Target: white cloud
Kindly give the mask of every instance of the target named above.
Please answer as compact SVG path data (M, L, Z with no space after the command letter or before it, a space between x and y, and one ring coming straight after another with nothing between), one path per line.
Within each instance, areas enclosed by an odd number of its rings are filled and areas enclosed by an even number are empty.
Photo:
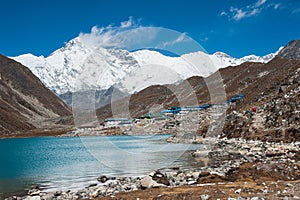
M295 14L300 13L300 8L296 8L298 9L294 9L292 12L292 14Z
M234 12L238 10L238 9L231 6L230 8L230 12Z
M260 9L256 8L252 10L249 15L252 16L259 14L261 11Z
M279 8L283 8L284 6L283 7L281 3L269 3L268 5L267 3L267 8L272 8L270 9L278 10Z
M181 34L174 40L163 42L162 46L164 47L171 46L172 46L179 43L184 42L190 41L190 37L189 39L186 35L186 33L183 33Z
M97 47L109 48L126 49L130 51L143 48L146 48L154 44L156 39L158 34L159 34L160 28L154 27L145 27L138 25L138 23L130 17L128 21L121 22L119 26L115 26L109 25L105 27L99 27L95 26L91 28L91 33L80 33L79 38L83 44L87 47L92 48L99 48ZM179 42L184 39L180 37L173 43Z
M246 17L246 12L242 11L244 10L238 9L237 10L233 16L233 19L237 21L238 21L243 18Z
M203 41L201 42L206 42L210 39L207 37L205 37L199 40Z
M276 4L274 4L274 9L276 10L280 7L280 3Z
M267 0L259 0L255 3L255 7L259 7L266 3Z
M232 18L233 19L236 21L238 21L244 18L250 17L258 15L261 11L261 9L257 8L253 8L248 10L239 9L235 9L232 11L231 12L233 13Z
M80 32L79 37L83 43L87 46L92 47L100 47L98 46L105 47L113 47L120 48L124 45L124 41L120 40L120 38L116 37L117 35L121 33L129 30L138 27L137 23L134 21L132 17L129 17L128 21L121 22L120 26L115 26L109 25L105 27L101 27L93 26L90 33L81 33Z
M220 13L220 16L227 16L229 14L227 12L223 11Z
M271 7L275 10L276 10L280 7L280 3L276 4L272 3L267 3L267 0L259 0L252 4L250 4L242 8L234 7L232 6L230 7L228 12L224 11L223 10L220 14L220 16L228 16L228 17L230 20L239 21L245 18L249 18L254 16L258 16L262 11L270 7Z
M166 29L161 27L143 26L139 26L137 22L130 17L129 17L128 21L120 22L119 26L109 25L105 27L98 27L96 26L92 27L90 33L80 33L79 38L83 45L89 48L94 49L100 47L107 48L111 48L122 49L132 51L140 49L148 48L152 48L165 49L171 52L179 52L178 55L187 50L183 48L179 49L180 45L192 46L195 48L202 49L196 45L191 38L187 36L187 33L181 33L174 31L170 29Z
M87 46L92 47L99 47L97 46L106 47L118 46L118 44L114 42L113 41L113 37L118 31L119 30L114 28L110 25L106 27L98 27L96 26L92 27L91 32L89 33L80 33L79 37L83 43Z
M121 22L121 28L127 28L133 26L135 23L135 21L134 21L132 16L131 15L127 21L125 21Z

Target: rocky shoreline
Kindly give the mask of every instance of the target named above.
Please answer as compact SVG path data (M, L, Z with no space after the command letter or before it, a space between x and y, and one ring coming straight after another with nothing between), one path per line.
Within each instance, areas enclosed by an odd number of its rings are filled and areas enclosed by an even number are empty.
M253 182L257 184L264 184L271 181L276 184L280 181L292 182L300 180L300 142L288 143L277 143L257 141L249 141L242 139L224 139L217 139L215 144L211 149L194 151L193 157L203 164L203 167L196 169L189 169L183 170L179 168L171 168L156 170L142 177L110 177L103 175L98 178L98 183L90 185L85 188L74 190L47 192L41 191L38 186L33 187L28 193L28 195L23 197L10 197L5 199L10 200L38 200L43 199L47 200L54 199L90 199L106 197L113 197L119 194L135 191L144 191L151 188L169 188L187 186L202 186L207 184L226 183L233 183L238 181ZM289 183L290 187L283 189L279 187L277 192L280 198L284 193L287 198L300 198L300 187L299 182L294 184ZM252 193L249 190L248 194L255 199L257 197L263 197L272 191L266 188L258 193ZM245 189L241 188L236 190L233 194L241 193ZM203 196L201 199L210 199ZM292 187L294 192L289 191Z

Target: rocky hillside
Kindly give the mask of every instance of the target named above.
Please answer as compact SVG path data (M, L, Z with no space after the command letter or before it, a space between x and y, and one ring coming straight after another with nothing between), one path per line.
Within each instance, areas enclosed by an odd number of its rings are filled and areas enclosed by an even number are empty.
M300 63L298 62L288 68L288 74L283 79L278 79L278 83L263 93L255 97L255 101L248 102L249 100L236 105L233 105L227 117L223 131L224 136L229 137L243 137L247 139L259 139L263 141L271 141L278 142L282 141L289 142L300 141L300 106L299 102L300 82ZM257 112L252 112L249 108L249 106L256 108Z
M222 77L222 82L217 89L225 88L226 98L221 98L219 103L223 103L232 96L240 93L246 95L240 103L230 104L227 114L223 131L223 136L234 137L244 137L250 139L256 139L277 141L283 139L286 141L300 140L299 133L299 84L300 79L299 74L300 62L294 52L297 52L297 48L292 44L300 42L296 41L290 43L282 49L279 55L268 63L257 63L247 62L237 66L232 66L221 69L207 78L197 77L190 78L185 82L175 85L151 86L131 96L130 99L119 101L113 105L116 108L124 107L124 102L129 101L130 116L126 113L126 117L137 117L149 112L156 112L161 110L170 106L184 106L211 103L209 91L207 86L214 84L218 75ZM100 120L112 115L110 105L109 105L97 111ZM197 101L192 101L193 94L197 96ZM253 107L257 108L257 112L250 111ZM281 55L289 55L288 59ZM197 132L203 134L203 129ZM208 120L207 124L211 123ZM207 128L207 126L201 128Z
M300 39L296 40L294 40L288 43L285 48L281 50L277 56L282 58L293 59L298 59L299 61L300 57Z
M0 135L9 135L13 133L20 133L42 127L42 122L51 119L71 115L70 108L65 105L61 100L42 84L38 78L32 74L29 69L17 62L2 55L0 55L0 126ZM51 125L50 121L47 125Z
M242 137L248 139L259 139L265 141L271 141L278 142L282 141L287 142L300 141L300 112L299 96L300 86L300 63L299 59L300 45L300 39L287 44L285 48L280 51L277 57L268 63L260 66L256 64L247 69L247 73L253 74L252 80L241 82L238 74L236 84L228 84L227 92L233 93L236 89L238 83L247 87L239 87L241 92L247 97L241 103L232 105L228 112L223 131L223 136L230 137ZM254 106L257 112L250 111ZM252 85L248 83L252 81ZM240 74L243 71L239 70Z
M235 108L241 110L249 109L253 103L257 102L262 97L279 91L281 85L288 76L299 67L299 61L276 58L268 63L247 63L237 66L233 66L221 69L217 72L221 75L222 81L224 84L226 95L223 99L223 103L227 99L236 94L241 93L245 95L242 103ZM199 77L192 77L187 80L187 82L183 82L177 85L158 85L149 87L131 96L130 101L130 109L132 117L137 117L138 115L146 113L150 111L154 111L171 106L179 106L179 102L183 105L180 106L197 105L191 99L191 94L187 94L187 90L192 91L197 97L198 101L196 103L203 104L210 103L210 95L208 91L207 85L212 83L216 74L216 73L207 78ZM110 105L109 105L99 110L99 116L102 117L105 113L109 113ZM178 96L181 96L180 101L177 100ZM123 100L119 102L121 106L124 101ZM119 105L116 102L114 106Z

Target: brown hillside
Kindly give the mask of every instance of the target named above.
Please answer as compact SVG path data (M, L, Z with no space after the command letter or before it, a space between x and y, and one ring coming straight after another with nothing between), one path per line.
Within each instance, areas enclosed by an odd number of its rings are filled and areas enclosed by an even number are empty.
M225 85L226 97L223 98L223 102L228 99L233 95L240 93L245 95L243 102L236 107L239 109L246 109L254 103L259 103L258 101L261 97L278 91L280 85L284 82L286 77L296 69L300 67L300 61L284 59L278 57L267 63L244 63L238 66L232 66L221 69L211 76L204 79L201 77L192 77L187 80L189 84L185 82L178 85L151 86L131 96L130 101L130 109L131 117L137 117L150 111L155 107L159 110L173 106L179 106L178 99L179 97L180 99L181 106L195 105L199 104L210 103L210 95L207 88L208 83L209 84L216 79L214 77L218 72L221 76L223 82L220 81L218 87L222 87L222 82ZM112 115L111 112L111 105L108 105L103 108L98 109L97 114L101 120ZM114 104L115 107L125 107L124 102L129 101L123 99ZM191 90L197 96L198 102L190 102L191 100L190 94ZM188 89L187 85L191 85L192 90Z
M42 84L38 78L32 74L29 69L17 62L2 55L0 55L0 126L0 135L8 135L15 132L20 132L30 130L35 128L39 128L40 121L43 121L48 119L71 115L70 108L65 105L61 100Z

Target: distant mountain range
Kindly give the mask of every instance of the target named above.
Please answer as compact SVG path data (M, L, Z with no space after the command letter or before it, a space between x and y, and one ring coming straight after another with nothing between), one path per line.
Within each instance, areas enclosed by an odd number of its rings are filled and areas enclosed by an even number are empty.
M122 105L125 99L121 98L129 98L129 108L131 116L135 117L153 110L159 110L169 106L178 105L177 95L182 96L182 102L187 105L192 105L189 98L190 94L186 92L185 82L187 81L196 95L199 104L211 102L207 84L211 84L212 79L217 69L222 78L227 98L238 93L244 93L243 104L238 105L238 109L245 110L252 104L262 104L269 98L275 98L279 92L287 97L284 92L287 85L299 88L299 78L293 76L299 72L300 61L300 40L292 41L278 52L263 57L249 56L240 59L236 59L220 52L210 55L200 52L191 53L177 57L167 56L152 50L140 50L133 52L122 50L107 49L101 48L95 49L85 48L77 37L64 47L56 51L47 58L35 56L28 54L11 59L1 55L0 56L0 136L10 135L12 133L23 133L29 130L39 129L44 131L51 130L61 124L72 124L72 119L68 117L72 114L70 108L59 99L50 89L57 94L70 99L72 92L80 91L80 89L91 89L96 90L96 97L103 100L99 107L107 105L97 110L98 119L102 120L106 117L112 116L109 103L113 92L118 93L120 101L116 101L116 105ZM126 80L131 80L132 76L138 80L130 85ZM147 83L139 87L135 85L143 82ZM130 98L125 96L129 93L134 93ZM172 67L169 71L165 67ZM158 69L153 70L156 65ZM168 72L172 72L169 77ZM103 78L98 80L99 76ZM298 102L297 98L294 102Z
M225 102L232 96L239 94L245 95L241 102L228 108L227 113L232 114L226 119L223 131L231 137L242 137L254 138L258 136L273 139L276 137L275 131L280 132L284 127L291 132L286 133L288 139L293 139L292 134L298 134L295 138L299 139L299 121L293 119L299 119L299 102L299 96L298 92L300 87L300 40L289 42L277 55L277 56L267 63L254 63L246 62L236 66L231 66L219 69L217 72L207 77L195 76L189 78L185 81L178 84L156 85L146 88L126 98L114 102L112 107L110 104L98 109L97 114L99 121L103 121L106 117L117 116L114 110L123 111L123 113L117 113L119 117L130 117L135 118L147 113L159 112L164 109L174 106L189 106L215 103L211 101L214 96L207 86L214 85L215 79L219 74L222 78L220 89L224 91L221 101ZM237 123L235 118L229 118L236 115L235 112L246 113L253 107L257 107L261 115L263 109L265 113L269 113L262 123L268 124L268 129L258 131L254 134L249 134L249 130L252 118L250 117L248 122ZM197 131L205 133L207 127L201 122L201 128ZM129 108L129 112L124 108L124 104ZM193 101L193 95L195 95L197 102ZM290 120L290 122L283 125L286 120ZM242 115L241 119L249 119Z
M63 47L57 50L47 57L41 56L38 57L31 54L26 54L11 58L26 66L51 90L58 95L65 96L71 92L75 92L81 89L95 89L100 91L115 87L124 93L132 93L137 92L151 85L158 84L168 84L183 80L193 76L201 76L205 77L211 74L220 68L239 65L245 62L261 62L265 63L274 58L277 53L272 53L262 57L253 55L242 57L244 58L234 58L222 52L217 52L211 55L201 52L195 52L177 57L165 55L153 49L148 50L144 49L131 52L125 50L107 49L99 47L98 49L89 48L78 37L73 39ZM123 79L140 70L144 76L142 80L143 86L138 88L132 85L139 83L126 84ZM153 71L158 72L162 72L158 66L157 69L150 68L146 68L147 65L165 66L170 68L166 71L172 71L171 75L167 76L168 72L165 72L165 76L162 78L152 75Z

